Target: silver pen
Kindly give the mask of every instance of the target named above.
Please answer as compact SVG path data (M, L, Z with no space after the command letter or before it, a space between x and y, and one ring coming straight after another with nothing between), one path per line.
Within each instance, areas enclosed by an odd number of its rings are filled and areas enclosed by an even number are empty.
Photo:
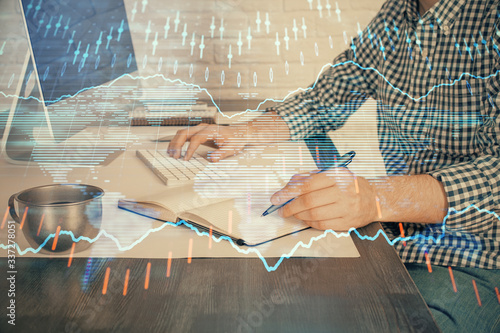
M346 167L350 162L351 164L352 160L356 154L354 151L350 151L344 155L332 165L318 172L319 173L335 168L340 167ZM266 216L270 214L284 206L294 200L296 198L293 198L282 204L278 205L271 205L262 215L262 216Z

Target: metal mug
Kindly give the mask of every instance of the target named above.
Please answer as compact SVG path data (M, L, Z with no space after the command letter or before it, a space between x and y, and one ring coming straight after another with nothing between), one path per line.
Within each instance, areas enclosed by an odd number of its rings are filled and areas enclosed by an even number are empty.
M74 252L82 251L92 244L87 240L81 239L76 242L66 232L70 231L76 240L81 237L95 238L99 232L102 219L102 198L104 191L98 186L78 184L54 184L52 185L40 186L25 190L11 196L9 200L10 214L15 221L20 224L24 235L32 247L46 253L56 253L64 254L70 252L74 242L75 244ZM60 233L56 234L59 226Z

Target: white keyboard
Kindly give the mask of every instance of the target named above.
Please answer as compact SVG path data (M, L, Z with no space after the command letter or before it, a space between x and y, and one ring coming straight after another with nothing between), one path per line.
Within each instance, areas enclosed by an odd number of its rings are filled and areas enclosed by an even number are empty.
M165 148L165 151L149 150L137 150L136 153L137 157L143 161L166 185L182 185L192 183L196 175L204 170L209 161L204 158L199 154L195 152L192 158L188 161L173 158L168 155Z

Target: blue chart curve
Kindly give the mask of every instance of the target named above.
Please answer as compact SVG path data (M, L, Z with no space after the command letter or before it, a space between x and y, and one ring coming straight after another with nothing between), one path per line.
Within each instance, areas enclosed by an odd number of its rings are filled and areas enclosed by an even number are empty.
M110 87L122 78L128 77L134 80L146 80L160 77L165 81L172 83L177 83L197 89L206 93L221 115L227 118L231 118L244 113L254 111L258 111L261 106L267 102L274 102L281 103L293 95L298 92L302 92L314 89L321 75L325 69L329 67L333 68L349 64L353 64L363 70L369 70L374 71L387 82L390 87L415 101L418 101L427 97L431 92L440 87L445 86L453 86L467 76L476 79L488 79L497 76L500 72L499 70L487 76L479 76L468 73L462 73L459 78L454 80L449 83L441 83L430 88L424 95L416 97L410 95L394 85L379 71L375 68L371 67L364 67L354 61L350 60L349 61L333 64L329 63L323 66L318 75L313 85L307 88L299 88L289 93L282 99L275 99L269 98L259 103L259 104L255 110L249 109L230 116L224 114L220 109L214 98L207 89L196 84L188 83L179 79L171 79L167 78L162 74L156 74L148 76L134 76L128 73L124 74L104 85L97 86L99 87ZM98 88L95 86L83 88L73 95L64 95L54 100L45 101L49 103L56 103L66 98L70 98L88 90ZM42 101L36 97L32 96L25 97L8 94L0 90L0 94L7 98L17 98L25 100L33 99L41 103Z
M416 97L409 94L394 85L381 73L376 68L370 67L364 67L352 60L332 65L328 64L324 65L317 77L314 84L307 88L299 88L289 93L282 100L274 99L266 99L260 103L255 110L248 109L239 113L229 116L224 114L220 109L214 98L207 89L195 84L185 82L179 79L171 79L167 78L162 74L158 74L147 76L134 76L130 74L124 74L105 85L99 87L110 87L119 80L124 77L128 77L135 80L146 80L160 77L165 81L172 83L177 83L186 86L198 89L206 93L221 115L227 118L229 118L249 112L256 111L265 103L269 101L276 102L283 102L297 92L304 92L315 88L322 72L329 67L333 68L349 64L353 64L363 70L369 70L374 71L386 81L390 87L415 101L425 98L434 90L442 86L452 86L467 76L477 79L488 79L499 75L500 70L487 76L478 76L468 73L462 73L459 78L447 83L436 85L429 89L426 94ZM262 261L265 267L269 272L275 271L284 260L290 258L296 251L299 247L310 248L314 242L326 237L327 234L332 234L338 237L346 237L353 233L363 240L375 240L380 236L384 237L389 244L393 246L396 242L422 238L437 242L444 236L445 228L445 222L452 213L462 214L473 207L480 212L485 212L493 215L500 220L500 217L494 212L478 208L478 207L472 204L463 210L457 211L451 208L443 221L442 234L437 237L419 235L407 237L398 237L392 240L380 229L375 236L369 236L361 235L356 229L352 228L349 231L338 233L332 230L327 230L319 236L311 238L307 244L301 241L297 243L289 253L283 254L277 262L273 265L269 265L264 257L257 248L242 249L228 237L224 236L217 237L212 235L214 241L219 242L222 240L227 240L237 252L245 254L255 253ZM122 246L117 238L103 230L94 238L80 237L76 238L71 231L61 230L60 234L70 235L74 242L85 241L92 243L97 241L102 235L114 241L120 251L125 251L131 249L140 243L152 233L157 232L169 225L174 226L178 226L183 224L194 231L200 236L210 236L207 232L198 230L197 228L185 221L181 221L177 223L167 222L163 225L157 228L151 229L133 243L127 246ZM21 256L28 252L37 253L56 235L51 233L46 239L37 249L31 248L21 250L16 242L17 251ZM54 100L47 102L54 103L66 98L71 98L85 91L92 89L97 87L88 87L83 89L72 95L64 95ZM13 95L0 91L0 94L7 98L17 98L26 100L32 99L42 102L38 98L31 96L26 97ZM0 248L5 249L10 247L0 243Z
M343 237L347 237L352 233L356 234L360 239L373 241L382 236L392 247L396 242L403 241L407 241L421 238L427 241L439 242L445 235L445 225L446 221L451 214L462 214L473 208L481 213L485 212L494 216L500 221L500 216L495 212L479 208L472 204L460 211L451 208L443 220L442 229L442 233L438 237L419 235L404 237L398 237L392 240L388 238L384 231L380 230L373 236L361 235L356 229L352 228L345 232L336 232L330 229L325 231L320 235L312 238L306 243L300 241L287 253L281 255L280 259L273 265L269 265L266 259L257 248L243 248L239 246L230 238L226 236L217 237L212 234L212 239L218 243L223 240L227 240L237 252L244 254L255 253L263 263L268 272L276 271L284 259L289 259L300 247L305 248L311 248L314 242L326 237L328 234L332 234L338 238ZM197 236L205 236L210 237L209 233L205 231L199 231L196 227L185 221L180 221L176 223L170 222L166 222L159 227L151 229L141 236L139 239L127 246L122 246L118 239L104 230L101 230L95 238L91 238L80 236L77 239L71 231L61 230L59 234L70 235L74 242L85 241L92 243L96 242L102 235L114 241L120 251L126 251L131 249L142 242L152 233L158 232L168 226L176 226L184 225L196 232ZM28 252L37 253L53 238L55 237L55 233L48 236L44 242L36 249L32 248L27 248L22 251L16 242L16 248L19 254L23 255ZM4 244L0 244L0 248L7 249L11 247Z

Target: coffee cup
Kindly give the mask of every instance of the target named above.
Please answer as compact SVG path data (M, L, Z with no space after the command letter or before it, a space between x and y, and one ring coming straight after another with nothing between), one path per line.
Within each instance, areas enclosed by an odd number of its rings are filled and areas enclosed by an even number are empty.
M64 254L70 252L74 243L75 245L74 252L82 251L91 245L88 239L93 240L99 232L102 219L102 198L104 191L97 186L80 184L53 184L28 189L12 195L9 200L10 214L15 221L20 224L20 228L31 246L36 250L46 253L55 253ZM71 232L74 238L71 237Z

